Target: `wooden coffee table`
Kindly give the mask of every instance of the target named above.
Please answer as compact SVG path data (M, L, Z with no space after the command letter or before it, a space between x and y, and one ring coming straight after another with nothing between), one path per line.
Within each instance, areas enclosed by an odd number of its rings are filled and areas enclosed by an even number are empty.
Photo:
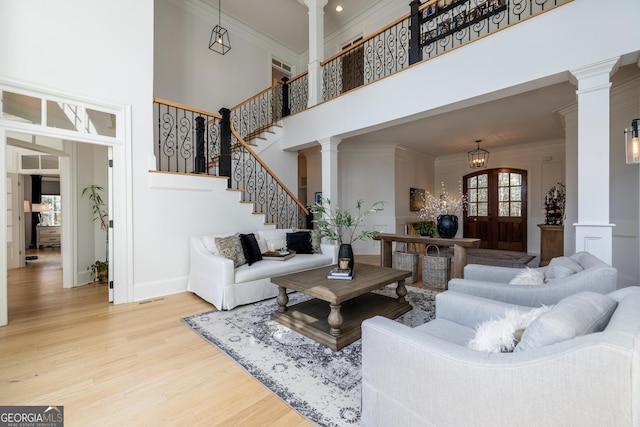
M411 276L411 272L389 268L356 263L354 267L354 275L352 280L330 280L326 278L328 271L336 266L329 266L270 278L271 282L279 286L278 305L277 311L272 315L272 319L331 349L336 351L352 343L361 337L361 324L363 320L378 315L393 319L411 310L411 306L404 298L407 293L405 278ZM287 289L295 290L314 298L288 307L289 300ZM371 292L395 282L399 283L396 289L397 299Z

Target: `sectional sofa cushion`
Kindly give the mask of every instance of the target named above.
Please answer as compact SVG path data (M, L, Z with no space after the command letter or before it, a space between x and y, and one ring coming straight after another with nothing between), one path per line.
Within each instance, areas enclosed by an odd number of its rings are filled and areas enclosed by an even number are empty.
M526 351L568 340L578 336L601 331L605 328L618 303L613 299L605 295L592 292L580 292L567 297L559 301L552 309L536 318L525 330L520 341L514 351Z

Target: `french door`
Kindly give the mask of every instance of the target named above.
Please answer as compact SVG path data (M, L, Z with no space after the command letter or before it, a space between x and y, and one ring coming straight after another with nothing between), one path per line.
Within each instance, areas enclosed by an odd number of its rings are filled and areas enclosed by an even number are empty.
M481 239L480 248L520 251L527 252L527 174L525 170L503 168L480 171L464 176L463 192L468 196L468 205L464 215L463 233L465 237Z

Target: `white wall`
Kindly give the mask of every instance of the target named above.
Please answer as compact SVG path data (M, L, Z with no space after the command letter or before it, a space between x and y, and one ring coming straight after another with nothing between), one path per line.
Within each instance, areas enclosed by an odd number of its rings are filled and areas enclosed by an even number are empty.
M410 188L418 188L432 192L434 189L434 158L424 153L402 147L396 147L395 152L395 201L396 205L395 216L395 232L400 233L404 233L406 223L418 222L417 212L410 211Z
M298 57L274 42L262 41L241 26L234 26L233 22L222 17L223 25L229 32L231 48L224 56L208 49L208 43L212 29L218 19L217 10L214 14L204 2L169 0L156 0L154 37L154 96L213 112L218 112L222 107L231 108L271 86L271 59L273 55L290 64L298 64Z

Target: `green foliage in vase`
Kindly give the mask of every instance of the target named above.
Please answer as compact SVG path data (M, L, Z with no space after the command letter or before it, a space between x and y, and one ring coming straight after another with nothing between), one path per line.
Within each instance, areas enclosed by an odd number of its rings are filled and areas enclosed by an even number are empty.
M436 235L437 230L436 226L431 223L431 222L424 221L418 223L414 226L414 230L421 235L432 237Z
M101 194L105 189L101 186L93 184L83 189L81 196L85 196L85 193L91 203L93 221L98 221L102 230L106 232L106 236L105 261L100 261L98 260L87 268L91 272L93 280L102 282L106 281L108 274L108 213L106 208L106 204L103 199Z
M373 238L381 233L377 231L367 230L357 230L368 214L380 212L384 209L384 201L376 201L372 206L367 209L363 208L364 201L361 199L356 200L355 214L348 210L336 206L332 208L330 200L326 198L323 198L309 209L317 218L312 221L317 225L318 231L321 237L334 242L350 244L358 240L365 240Z

